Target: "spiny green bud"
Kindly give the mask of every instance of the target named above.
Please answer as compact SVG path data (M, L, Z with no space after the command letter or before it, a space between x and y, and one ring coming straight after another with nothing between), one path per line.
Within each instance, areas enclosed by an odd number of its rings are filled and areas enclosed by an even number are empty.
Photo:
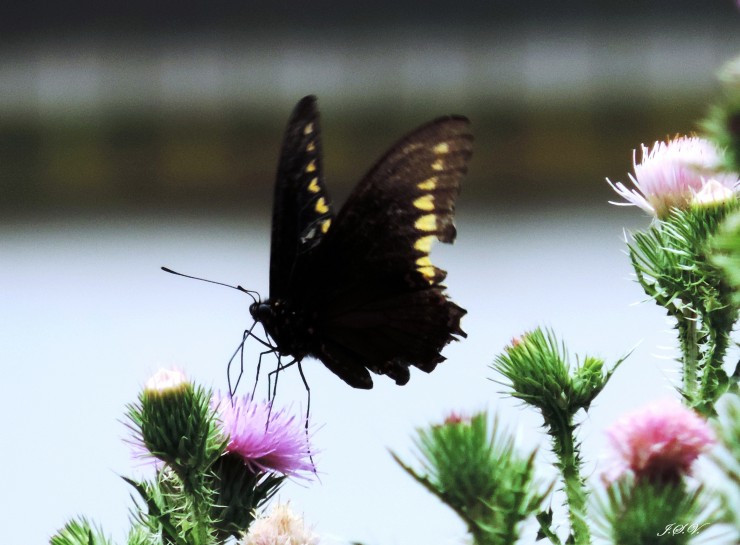
M564 345L557 340L552 332L537 329L514 340L494 362L493 367L507 379L512 390L512 395L539 409L548 423L570 418L580 409L587 410L595 397L604 387L619 362L609 371L605 373L603 360L587 356L582 365L577 365L574 372Z
M509 545L517 540L519 525L523 520L537 511L546 494L537 494L538 485L534 481L534 454L524 459L515 452L512 437L498 431L496 422L490 429L488 416L484 413L467 418L453 412L444 422L419 431L417 441L424 472L420 473L405 464L394 454L396 461L414 478L454 510L466 522L476 544L495 545Z
M201 388L195 388L182 372L175 370L161 370L148 380L139 397L139 403L129 407L129 417L133 425L137 441L151 454L170 465L182 477L196 468L206 469L220 453L220 440L216 440L216 432L213 412L209 406L210 394Z

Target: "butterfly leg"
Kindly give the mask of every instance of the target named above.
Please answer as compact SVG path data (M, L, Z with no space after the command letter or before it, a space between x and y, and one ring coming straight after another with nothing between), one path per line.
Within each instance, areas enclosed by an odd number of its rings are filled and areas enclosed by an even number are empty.
M283 365L278 355L278 367L268 374L268 389L270 392L270 413L277 391L277 383L280 372L294 365L298 368L300 376L305 388L307 397L307 404L305 421L304 425L306 437L306 441L309 442L309 425L311 402L311 391L304 373L300 360L294 359L287 364ZM316 472L312 454L309 450L309 457L314 468L314 473ZM274 385L270 386L274 374ZM269 421L269 412L268 414L268 423Z
M262 359L264 355L271 354L275 354L279 361L279 356L276 349L274 348L261 352L259 355L257 364L256 368L256 372L254 384L252 392L252 398L254 399L259 379L261 369ZM269 374L268 377L268 398L270 397L269 384ZM242 362L242 369L243 367L243 360Z
M233 396L235 394L244 372L244 347L247 340L250 337L257 340L261 344L270 349L260 354L260 360L258 360L258 370L257 378L259 375L259 362L264 354L277 351L277 347L271 344L268 336L268 342L262 339L252 332L258 322L254 322L251 327L243 332L242 340L232 355L227 365L227 380L230 394ZM231 373L231 367L238 353L240 356L239 371L235 382L232 388ZM256 380L255 387L256 389Z
M300 361L297 361L297 366L306 391L307 399L307 404L305 422L304 426L305 430L307 444L309 445L309 458L314 469L314 473L316 474L316 468L310 448L309 435L309 425L311 402L311 391L307 380L303 371L302 366Z
M277 354L278 364L276 368L268 374L268 401L269 403L268 416L266 424L266 430L268 426L271 414L272 406L276 396L279 373L298 362L294 358L290 363L283 365L281 360L281 356ZM274 374L274 384L272 384L273 378Z
M302 368L300 360L294 359L292 361L284 365L279 361L277 368L268 374L268 388L273 374L275 377L275 382L271 390L270 401L273 401L276 395L277 389L277 381L280 372L296 364L307 394L307 403L306 418L305 425L307 434L308 432L308 425L310 413L310 407L311 401L310 388Z
M311 397L311 391L306 378L303 371L300 361L296 361L298 370L306 391L307 397L306 422L305 423L306 433L308 434L309 419L310 415Z
M299 362L297 361L299 360L293 359L287 364L283 364L280 356L278 353L278 364L276 368L268 374L268 400L273 401L276 395L279 373ZM274 384L272 384L273 378L274 376Z

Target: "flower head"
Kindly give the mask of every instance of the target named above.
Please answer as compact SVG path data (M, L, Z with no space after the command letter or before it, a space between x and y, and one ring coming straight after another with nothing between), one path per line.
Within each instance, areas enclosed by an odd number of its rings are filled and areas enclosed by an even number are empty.
M286 475L298 476L303 471L315 471L311 457L311 450L303 421L293 415L289 415L285 409L274 410L271 403L255 402L250 396L232 397L215 394L211 402L218 415L223 433L228 437L226 452L239 455L248 466L255 470L280 472Z
M292 512L287 504L278 504L272 510L270 514L259 518L252 523L246 536L242 543L244 545L316 545L320 542L318 536L314 534L311 528L307 528L303 519Z
M653 403L637 411L625 415L610 427L607 431L608 438L614 450L614 467L605 475L608 481L614 480L628 470L632 471L638 480L644 478L652 482L662 482L675 481L688 474L693 463L700 455L715 443L715 436L709 424L694 412L674 400L666 400Z
M137 458L146 452L145 457L151 455L180 472L207 465L214 453L220 453L223 448L223 439L213 425L213 415L210 406L210 392L192 383L182 371L173 368L160 370L147 380L137 403L129 405L128 415L133 436L131 439Z
M175 391L180 389L183 384L188 384L188 380L184 372L176 368L168 369L161 368L145 382L144 390L151 393L165 393L169 391Z
M468 424L471 422L471 418L455 411L451 411L444 419L444 425Z
M638 164L635 151L633 157L634 175L628 175L635 189L629 188L619 181L615 184L607 180L614 189L627 202L618 202L613 204L637 206L658 217L663 217L674 207L685 208L710 180L714 180L715 184L734 192L740 181L736 173L724 173L718 172L722 162L721 152L710 141L697 137L678 137L666 142L656 142L651 149L643 145L641 149L641 158Z

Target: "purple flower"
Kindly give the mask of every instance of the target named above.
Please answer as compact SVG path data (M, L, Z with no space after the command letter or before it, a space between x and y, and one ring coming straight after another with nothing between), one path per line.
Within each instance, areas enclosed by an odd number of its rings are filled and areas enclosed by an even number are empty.
M303 420L291 415L284 409L277 410L271 407L272 403L256 402L249 395L236 397L213 394L212 405L217 414L222 431L228 438L226 452L238 455L252 470L267 471L276 471L289 476L302 476L301 472L316 472L311 457L313 451L310 446Z
M699 455L710 448L715 442L715 435L707 422L690 409L671 399L655 402L641 409L623 416L606 431L613 449L614 465L605 475L606 481L613 481L629 470L639 479L645 478L652 482L665 482L678 480L682 476L688 474L693 463Z
M613 202L618 205L634 205L660 218L665 217L671 208L686 208L710 181L728 191L734 193L740 181L736 173L723 173L719 171L721 164L721 153L710 141L696 137L679 137L665 142L656 142L652 149L641 145L641 158L638 164L636 150L633 155L634 175L628 175L634 187L630 189L621 182L613 183L607 179L608 183L627 202ZM712 193L718 194L715 186Z

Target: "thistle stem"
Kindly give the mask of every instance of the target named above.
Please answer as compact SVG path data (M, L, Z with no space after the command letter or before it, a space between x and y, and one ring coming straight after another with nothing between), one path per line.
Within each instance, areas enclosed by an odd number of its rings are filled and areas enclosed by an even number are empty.
M473 541L474 545L499 545L502 543L513 543L513 541L503 541L500 537L498 538L490 533L492 532L483 529L469 526L469 530L473 537Z
M183 492L187 497L186 505L188 505L187 509L190 511L192 523L187 531L184 541L189 544L196 545L206 545L212 542L209 530L211 526L210 509L212 502L211 492L201 475L197 475L193 472L188 471L185 475L181 476L183 488Z
M703 374L701 378L701 388L699 393L700 405L696 407L700 412L706 416L712 416L714 413L714 404L725 390L728 380L726 375L722 367L724 361L724 357L729 344L729 335L723 331L719 331L710 327L708 338L708 346L703 367Z
M589 545L591 541L590 531L585 519L586 513L586 492L583 479L580 475L580 457L577 445L574 440L574 434L575 428L572 423L572 419L563 415L558 421L550 422L550 429L554 439L553 444L553 449L558 459L558 465L562 475L568 505L572 536L574 545Z
M699 344L699 334L697 326L697 319L696 314L692 311L690 317L678 311L675 315L678 323L679 340L683 357L683 391L686 398L693 404L696 402L698 386Z
M678 323L679 338L683 359L683 393L691 407L708 417L714 413L714 404L723 391L722 385L726 384L727 380L722 367L727 348L729 344L729 335L722 330L712 326L708 319L704 319L700 323L695 312L688 315L679 313L675 313Z

